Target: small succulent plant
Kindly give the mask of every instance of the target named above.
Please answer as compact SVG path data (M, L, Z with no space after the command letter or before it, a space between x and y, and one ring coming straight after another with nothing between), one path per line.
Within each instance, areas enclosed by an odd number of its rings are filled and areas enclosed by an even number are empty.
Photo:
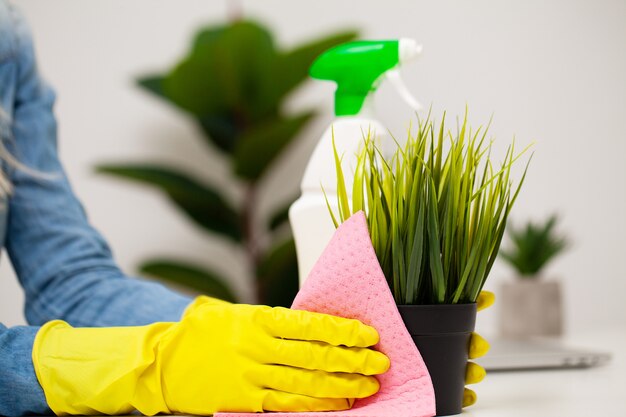
M529 222L524 226L519 228L509 225L507 233L511 241L510 247L501 250L501 257L519 273L520 277L525 278L535 278L539 276L542 269L552 260L566 249L569 245L567 238L556 233L555 228L558 221L558 215L553 215L544 222L540 223Z

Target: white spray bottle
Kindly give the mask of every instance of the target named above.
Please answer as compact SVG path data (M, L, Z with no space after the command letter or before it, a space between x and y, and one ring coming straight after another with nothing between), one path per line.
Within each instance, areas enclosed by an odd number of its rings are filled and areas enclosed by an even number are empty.
M328 210L326 196L333 210L337 207L337 183L333 147L333 134L338 155L343 156L342 167L346 173L352 173L356 164L356 155L368 134L380 144L384 144L388 131L374 116L372 96L383 79L388 79L407 103L417 111L422 108L408 91L399 76L398 67L421 54L421 46L411 39L349 42L330 49L319 56L310 68L310 75L314 78L336 82L335 103L336 120L327 129L319 141L308 163L301 184L301 197L291 205L289 215L297 250L300 285L303 283L332 236L335 228ZM352 175L345 175L346 187L350 195L352 188Z

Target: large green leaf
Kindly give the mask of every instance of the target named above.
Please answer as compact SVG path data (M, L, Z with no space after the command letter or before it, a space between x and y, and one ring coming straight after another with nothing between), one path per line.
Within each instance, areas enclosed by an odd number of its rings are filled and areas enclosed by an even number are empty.
M294 138L301 129L313 116L313 112L308 112L293 117L285 118L281 118L261 124L248 132L240 139L234 153L234 165L235 173L239 176L251 180L256 180L260 178L271 163L285 148Z
M271 34L265 27L250 21L238 21L231 25L211 27L199 32L188 55L165 76L156 83L153 77L140 83L154 93L166 97L180 107L195 115L210 141L223 151L232 153L240 140L244 140L248 131L278 118L282 101L288 93L306 79L310 65L321 52L335 45L356 38L356 32L345 32L319 39L284 53L276 50Z
M258 283L261 289L261 303L273 306L280 306L289 307L292 303L298 291L298 271L295 244L293 239L289 239L272 248L264 256L257 271Z
M228 28L229 24L217 24L219 25L209 27L202 29L196 34L194 39L192 43L192 51L202 47L203 45L215 43L219 38Z
M271 35L266 29L253 22L240 21L228 26L206 29L197 35L191 52L167 76L163 81L163 88L168 97L179 106L195 115L208 138L220 149L228 153L232 152L240 136L249 128L261 120L276 117L277 105L268 107L263 104L267 100L263 95L263 80L272 78L272 69L276 54Z
M359 34L355 31L346 31L315 40L284 53L279 53L274 68L274 73L268 94L271 98L270 101L277 103L281 101L288 93L308 77L309 69L314 60L323 52L332 47L355 39Z
M133 165L101 165L97 167L97 171L103 173L139 182L156 187L167 194L170 199L190 218L205 229L223 235L235 241L241 241L241 230L239 224L239 217L236 211L212 188L199 182L184 174L170 169L156 166L135 164Z
M239 124L246 125L258 118L254 111L259 99L261 89L260 80L271 76L271 67L275 57L275 52L271 35L266 29L253 22L241 21L224 28L202 32L197 38L189 55L172 70L164 80L164 89L169 97L179 106L200 117L229 110L237 114Z
M234 147L242 133L245 129L237 123L236 119L226 112L221 114L211 114L204 116L198 117L198 121L202 129L206 135L205 139L212 143L220 149L228 154L232 154Z
M243 131L243 127L238 125L236 118L231 115L229 111L225 110L220 113L209 114L201 116L197 116L198 123L206 135L205 139L212 143L226 153L231 153L238 138ZM164 77L160 75L150 75L137 79L138 85L158 97L171 102L170 98L166 94L163 88L163 83Z
M186 286L207 295L231 302L238 302L231 289L224 283L228 281L212 271L207 270L203 267L189 263L168 259L158 259L145 262L139 268L141 273Z
M139 78L137 81L138 85L142 87L156 96L163 99L168 100L163 89L163 75L150 75Z

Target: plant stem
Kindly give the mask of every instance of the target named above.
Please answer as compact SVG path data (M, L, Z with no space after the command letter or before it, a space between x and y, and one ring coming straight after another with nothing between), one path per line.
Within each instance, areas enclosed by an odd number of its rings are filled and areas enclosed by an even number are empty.
M249 267L255 280L255 294L257 302L263 302L265 292L261 285L260 280L256 279L258 269L260 262L260 256L257 231L254 223L256 203L256 196L257 192L255 183L249 183L246 187L244 194L244 198L242 216L244 239L244 244L248 261Z
M232 22L236 22L241 20L243 15L243 10L241 2L241 0L229 0L227 3L229 19Z

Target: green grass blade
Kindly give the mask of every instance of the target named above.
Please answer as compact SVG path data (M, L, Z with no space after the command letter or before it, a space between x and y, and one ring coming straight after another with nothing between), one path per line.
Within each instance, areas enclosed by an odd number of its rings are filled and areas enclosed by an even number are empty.
M429 250L429 256L430 268L432 276L433 295L436 302L442 304L445 300L445 289L446 291L441 258L441 249L439 235L439 230L437 214L436 195L434 182L432 178L428 181L429 187L428 199L429 201L428 226Z
M349 202L348 198L342 166L341 160L338 154L337 149L335 144L334 129L332 132L332 141L336 172L337 182L337 195L338 205L340 216L342 222L348 219L351 215L349 206Z
M320 186L322 190L325 200L327 207L335 228L339 228L339 223L336 218L333 211L329 201L326 193L322 184L320 182Z

